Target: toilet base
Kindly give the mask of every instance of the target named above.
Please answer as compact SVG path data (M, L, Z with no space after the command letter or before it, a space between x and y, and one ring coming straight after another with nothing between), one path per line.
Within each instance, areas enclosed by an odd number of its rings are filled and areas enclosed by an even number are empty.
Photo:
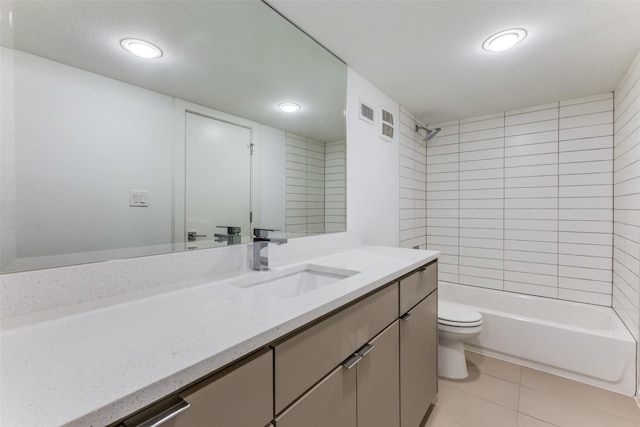
M463 379L468 377L468 373L465 356L463 343L459 341L446 340L441 338L438 344L438 374L440 377L452 379Z

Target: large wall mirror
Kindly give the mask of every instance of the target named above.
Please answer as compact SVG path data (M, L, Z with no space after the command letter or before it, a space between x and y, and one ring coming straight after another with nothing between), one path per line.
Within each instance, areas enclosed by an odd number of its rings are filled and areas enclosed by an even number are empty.
M252 227L271 227L286 230L288 237L342 231L346 228L345 171L345 127L346 65L261 1L53 1L4 1L0 3L1 125L1 269L4 273L249 242ZM123 39L141 39L161 49L157 58L141 58L123 49ZM283 111L278 105L291 102L300 108L294 112Z

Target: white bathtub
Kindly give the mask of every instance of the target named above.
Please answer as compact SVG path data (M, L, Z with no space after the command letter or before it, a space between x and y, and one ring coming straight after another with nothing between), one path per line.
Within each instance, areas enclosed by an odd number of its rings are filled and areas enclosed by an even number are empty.
M478 338L464 345L470 350L600 387L630 396L635 394L636 368L636 343L622 322L611 308L491 290L468 286L439 283L439 298L470 306L483 314L483 330Z

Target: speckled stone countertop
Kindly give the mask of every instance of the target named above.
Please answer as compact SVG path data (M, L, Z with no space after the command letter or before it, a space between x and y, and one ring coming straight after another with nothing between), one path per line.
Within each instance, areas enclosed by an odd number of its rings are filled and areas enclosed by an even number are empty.
M396 248L361 246L350 250L273 269L267 272L242 271L216 280L194 281L153 293L127 295L56 311L54 316L40 314L21 318L18 322L5 321L0 336L0 425L9 427L74 425L83 426L102 426L118 420L339 307L356 299L438 257L439 252ZM257 293L246 285L281 275L307 265L358 271L355 275L296 297L285 299Z

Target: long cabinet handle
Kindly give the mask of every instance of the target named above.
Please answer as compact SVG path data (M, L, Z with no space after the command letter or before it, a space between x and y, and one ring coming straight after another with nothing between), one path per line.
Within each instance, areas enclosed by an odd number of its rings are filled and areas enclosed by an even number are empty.
M354 353L353 355L344 362L343 361L342 366L349 370L353 368L355 366L363 359L362 355L358 353Z
M136 425L135 427L157 427L186 410L190 407L189 403L180 398L180 401L165 410L142 422Z
M423 272L427 270L427 267L422 267L420 268L419 268L415 271L422 272Z
M365 356L372 351L375 347L375 345L369 344L365 344L361 349L357 351L357 354L359 354L364 357Z
M412 313L408 312L404 314L405 315L400 316L400 319L404 321L410 320L409 319L412 315Z

